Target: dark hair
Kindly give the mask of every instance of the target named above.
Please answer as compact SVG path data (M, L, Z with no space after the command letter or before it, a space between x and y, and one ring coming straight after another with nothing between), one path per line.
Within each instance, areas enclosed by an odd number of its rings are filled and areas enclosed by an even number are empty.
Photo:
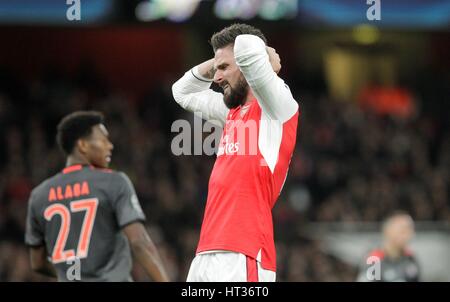
M71 154L73 150L78 139L83 138L89 136L92 132L92 127L96 125L104 123L104 117L102 113L95 111L76 111L64 117L60 122L57 127L57 142L62 151L67 155Z
M231 44L234 44L236 37L242 34L249 34L257 36L262 39L266 43L268 42L262 32L258 29L252 26L245 24L236 23L232 25L223 29L219 32L213 34L211 38L210 43L212 45L214 52L218 49L223 48Z

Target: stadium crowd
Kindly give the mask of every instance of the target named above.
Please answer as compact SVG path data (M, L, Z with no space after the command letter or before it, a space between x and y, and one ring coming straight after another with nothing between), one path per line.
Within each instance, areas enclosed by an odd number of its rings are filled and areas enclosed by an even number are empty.
M148 220L147 226L162 255L172 280L184 281L196 248L207 191L208 180L215 156L175 156L171 151L171 140L177 134L170 131L171 123L178 119L192 120L192 116L181 109L172 99L170 79L136 99L103 83L94 72L86 70L73 77L56 71L48 72L32 82L16 79L8 72L0 72L0 281L52 281L31 272L27 252L23 242L27 200L31 189L46 178L58 172L64 165L64 158L55 145L56 125L62 116L75 110L92 109L103 111L114 147L112 167L128 174L134 184ZM301 107L300 127L297 145L283 191L274 209L275 234L278 257L277 281L353 281L358 270L323 252L319 242L306 238L300 229L309 222L379 221L392 210L404 209L410 212L415 220L450 221L449 189L450 153L449 121L423 112L420 105L425 101L420 96L415 99L417 111L410 119L382 116L361 109L355 103L332 100L329 96L311 92L296 86L291 88ZM145 281L146 277L137 267L133 272L136 280Z

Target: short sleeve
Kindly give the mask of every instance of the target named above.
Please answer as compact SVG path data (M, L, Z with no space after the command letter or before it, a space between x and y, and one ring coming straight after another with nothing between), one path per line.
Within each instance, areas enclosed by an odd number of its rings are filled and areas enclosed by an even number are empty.
M44 244L44 236L43 221L43 217L39 217L35 208L36 203L35 198L35 194L32 193L29 199L28 204L26 223L25 240L25 244L29 246L40 246Z
M140 205L140 204L133 185L128 177L123 173L118 173L117 176L112 185L116 189L112 191L115 192L115 196L113 196L113 206L118 224L121 228L133 222L138 221L145 221L145 216Z

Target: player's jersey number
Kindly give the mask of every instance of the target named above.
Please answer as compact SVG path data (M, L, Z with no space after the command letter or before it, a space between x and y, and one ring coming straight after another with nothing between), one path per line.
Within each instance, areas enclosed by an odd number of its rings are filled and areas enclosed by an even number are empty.
M59 215L61 219L61 224L57 239L56 240L51 259L53 263L58 263L65 262L71 258L75 257L80 258L86 258L88 254L90 240L98 206L98 198L91 198L80 200L70 202L70 209L62 204L53 204L45 209L44 216L47 221L51 221L55 215ZM80 212L85 211L83 222L76 252L73 249L69 250L64 250L70 230L71 224L71 213Z

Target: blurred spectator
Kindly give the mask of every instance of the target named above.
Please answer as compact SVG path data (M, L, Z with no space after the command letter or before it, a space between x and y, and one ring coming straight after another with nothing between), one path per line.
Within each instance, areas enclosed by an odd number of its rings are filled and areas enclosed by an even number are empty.
M420 269L419 264L413 252L409 249L409 244L415 235L414 222L409 214L405 212L394 212L385 219L382 230L383 238L383 242L381 246L374 250L372 250L364 261L360 269L357 280L361 282L416 282L420 281Z

